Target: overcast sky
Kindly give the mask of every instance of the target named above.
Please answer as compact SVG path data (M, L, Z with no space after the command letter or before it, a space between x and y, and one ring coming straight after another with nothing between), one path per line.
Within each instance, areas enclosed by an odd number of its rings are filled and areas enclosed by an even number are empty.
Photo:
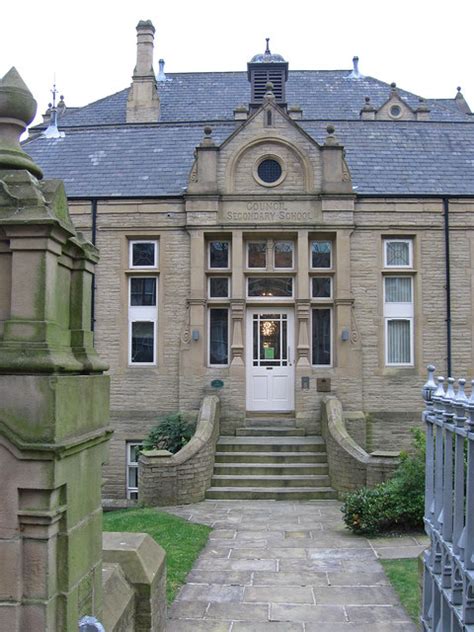
M129 86L136 56L136 25L139 19L151 19L155 26L155 71L162 56L166 61L165 72L244 70L251 56L264 50L264 37L271 37L271 51L284 55L291 69L350 69L353 55L360 56L360 72L388 82L395 81L400 87L425 97L454 98L458 84L474 110L474 53L472 28L474 13L472 2L457 0L446 2L419 0L334 0L327 2L304 0L297 2L242 0L233 2L221 0L138 0L124 2L120 0L45 0L5 1L0 26L0 77L15 65L37 100L42 114L51 98L50 91L55 75L57 87L69 106L85 105Z

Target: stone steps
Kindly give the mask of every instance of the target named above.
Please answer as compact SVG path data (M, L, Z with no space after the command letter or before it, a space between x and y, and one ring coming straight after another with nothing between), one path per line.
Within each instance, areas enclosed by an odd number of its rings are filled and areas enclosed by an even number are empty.
M277 464L309 462L327 464L327 454L323 451L314 452L298 451L286 452L282 450L277 452L267 451L268 452L249 451L220 451L215 453L215 460L216 464L228 463L231 456L232 462L236 464L242 463L249 464Z
M279 427L269 426L267 427L254 427L240 428L236 429L236 436L279 436L283 437L292 436L304 436L306 431L302 428L290 427Z
M263 417L247 417L243 426L247 428L253 427L262 428L269 427L292 428L296 428L296 421L294 417L284 417L276 419L273 417L261 416Z
M302 475L327 475L328 471L328 465L324 463L299 462L295 463L224 463L215 463L214 473L217 475L230 475L234 476L247 475L275 476Z
M252 499L293 500L336 499L337 494L330 484L325 443L321 436L304 436L304 430L296 427L295 421L290 419L260 418L247 420L245 426L236 430L236 436L222 436L218 439L214 472L210 487L205 494L207 499Z
M277 486L284 487L292 487L296 488L303 487L329 487L330 483L328 475L316 475L312 474L308 475L301 474L297 475L219 475L214 474L212 478L212 487L227 487L231 486L236 487L273 487Z
M217 451L222 452L233 451L280 452L312 452L325 451L325 441L319 436L291 437L267 437L263 436L249 437L244 436L234 437L225 436L219 438L217 445Z
M297 487L276 487L272 488L250 487L243 488L235 487L212 487L207 490L206 495L206 499L225 500L283 500L287 501L296 500L325 500L336 499L337 495L335 491L332 487L309 487L305 488Z

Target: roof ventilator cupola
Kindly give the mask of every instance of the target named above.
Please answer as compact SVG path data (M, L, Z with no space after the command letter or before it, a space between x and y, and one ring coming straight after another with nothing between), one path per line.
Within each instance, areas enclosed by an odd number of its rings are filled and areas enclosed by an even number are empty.
M268 82L273 83L273 93L275 97L275 102L280 106L286 107L286 82L288 78L288 64L281 55L277 54L271 53L269 46L269 38L266 38L266 48L264 53L255 55L248 64L248 79L251 84L251 92L250 109L254 110L261 106L266 95Z

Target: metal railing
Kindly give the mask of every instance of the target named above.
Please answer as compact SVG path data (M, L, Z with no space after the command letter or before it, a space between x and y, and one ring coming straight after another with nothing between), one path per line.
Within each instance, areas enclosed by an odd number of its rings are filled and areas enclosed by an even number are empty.
M424 553L422 621L422 630L436 632L474 632L474 379L469 399L464 392L466 380L458 379L448 378L446 387L444 377L434 378L435 367L428 366L428 382L422 387L425 406L423 416L426 428L425 529L431 541L431 548Z

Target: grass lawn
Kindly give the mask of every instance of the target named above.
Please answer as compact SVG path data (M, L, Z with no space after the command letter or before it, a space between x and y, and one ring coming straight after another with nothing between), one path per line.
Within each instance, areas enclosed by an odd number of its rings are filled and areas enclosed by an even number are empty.
M388 577L399 597L402 604L408 613L417 624L421 611L421 593L419 584L418 563L418 559L380 559L381 562Z
M186 576L191 569L195 560L207 542L211 528L204 525L194 524L169 514L151 509L140 509L106 512L103 516L103 531L144 532L148 534L163 547L167 554L167 595L168 603L172 602L179 588L185 581Z

